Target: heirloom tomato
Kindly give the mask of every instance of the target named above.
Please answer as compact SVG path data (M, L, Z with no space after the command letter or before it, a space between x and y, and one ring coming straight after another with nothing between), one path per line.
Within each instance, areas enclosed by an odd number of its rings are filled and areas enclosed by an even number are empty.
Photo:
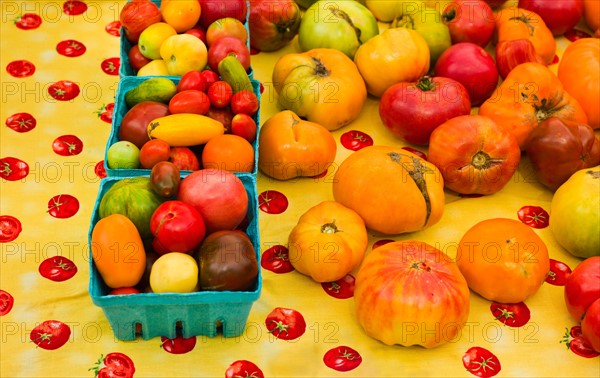
M458 336L469 315L470 301L470 294L467 283L455 263L441 251L430 245L419 241L408 240L388 243L371 251L365 258L357 274L354 295L357 319L368 335L388 345L399 344L405 346L420 345L426 348L432 348L453 340Z
M582 169L596 166L600 164L600 140L595 136L592 128L585 124L550 117L542 122L539 126L534 129L530 135L526 152L531 162L539 181L554 192L576 172Z
M123 7L120 13L120 21L125 32L125 35L129 42L133 44L137 43L140 35L149 25L162 21L162 16L159 8L155 3L150 0L133 0L126 3Z
M564 287L564 298L567 310L574 320L580 323L589 306L600 298L600 256L594 256L585 259L576 266L568 277Z
M225 1L221 0L198 0L202 9L199 22L200 26L206 29L215 21L218 19L228 17L232 17L244 22L247 15L247 4L245 0L229 0Z
M584 10L584 16L585 22L589 28L593 31L598 32L600 29L600 2L593 0L583 0Z
M309 276L317 282L329 282L338 280L355 269L361 262L368 245L368 234L363 220L356 212L334 201L324 201L309 209L301 216L289 235L288 242L290 261L294 268L301 273Z
M140 150L140 153L139 157L141 168L146 169L152 169L154 165L161 161L168 161L170 156L171 150L170 145L166 142L160 139L152 139L145 143Z
M524 9L516 7L505 7L498 14L496 18L496 25L497 41L520 39L529 39L534 46L537 53L541 58L545 64L550 64L554 58L556 50L556 42L552 33L543 20L537 13Z
M459 268L472 290L488 300L503 303L515 303L522 302L537 292L544 282L550 268L548 250L544 242L532 228L517 220L505 218L492 218L478 222L466 231L459 242L456 259Z
M250 13L248 17L248 25L250 36L250 43L251 47L264 52L276 51L287 45L297 34L300 26L301 16L301 12L299 7L294 0L280 0L276 1L268 0L250 0Z
M584 337L596 352L600 353L600 297L593 302L588 307L585 313L581 325L583 338Z
M155 293L188 293L197 291L198 287L198 275L199 271L197 262L192 256L186 253L178 252L170 252L162 255L152 264L149 279L150 289Z
M170 161L165 160L157 162L151 169L150 178L150 185L153 191L161 197L164 198L169 198L177 194L181 178L180 171L177 165Z
M172 26L178 33L182 33L194 27L200 19L201 11L201 7L198 0L161 0L160 6L160 10L163 20Z
M169 112L168 106L162 103L153 101L144 101L137 104L127 111L124 116L119 127L119 140L125 140L131 142L141 149L145 143L149 140L147 129L148 124L153 120L167 115Z
M357 118L366 100L367 94L365 84L355 64L345 55L338 50L321 48L297 54L293 53L287 54L279 58L275 64L272 75L273 84L278 96L279 104L285 109L290 110L309 121L318 123L329 130L336 130Z
M519 0L518 4L521 8L536 12L544 21L549 30L550 29L554 36L560 36L577 25L583 15L583 0L562 0L558 1L536 0Z
M397 234L421 230L438 222L441 218L445 205L443 182L441 174L436 166L399 147L377 146L369 146L353 153L342 162L335 174L333 184L333 193L335 200L357 212L363 219L368 228L386 234Z
M206 45L201 40L194 36L187 34L176 34L165 39L160 46L160 54L166 65L169 75L181 76L190 71L201 70L206 66L208 57Z
M264 174L279 180L285 180L305 176L311 177L321 173L331 165L335 159L337 147L335 139L327 129L319 124L303 120L296 114L288 109L275 114L266 121L261 128L259 135L259 167Z
M447 5L442 12L442 19L448 26L453 44L464 42L470 42L485 48L492 39L495 28L494 15L490 6L484 0L455 0Z
M152 244L154 251L160 254L171 252L175 252L192 253L200 244L204 238L205 234L205 227L204 222L201 216L192 205L176 200L171 200L163 203L155 210L150 221L150 228L154 237Z
M582 107L586 114L588 119L588 124L594 129L600 128L600 92L600 39L596 38L583 38L568 45L564 52L558 67L558 76L566 91L574 97Z
M512 70L490 98L479 107L479 114L490 118L515 136L522 151L526 149L529 137L533 129L546 119L553 116L559 118L583 123L587 123L587 117L582 107L564 88L557 76L547 67L539 63L529 62L518 65Z
M427 42L416 30L404 28L392 28L384 31L366 42L359 47L354 57L354 61L366 85L367 91L371 94L378 97L382 96L386 89L395 83L415 81L427 73L430 67L430 51Z
M465 115L449 119L433 131L430 139L428 160L439 168L442 174L446 188L461 194L481 194L486 195L495 193L501 190L509 181L518 167L521 155L517 141L512 135L487 117L479 115Z

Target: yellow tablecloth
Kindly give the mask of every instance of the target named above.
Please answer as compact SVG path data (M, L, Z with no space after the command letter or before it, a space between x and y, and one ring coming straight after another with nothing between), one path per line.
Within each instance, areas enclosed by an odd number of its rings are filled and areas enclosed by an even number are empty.
M3 122L16 113L29 112L37 122L34 129L19 133L5 123L0 128L0 158L15 157L29 164L29 175L18 181L1 180L0 234L5 235L17 219L23 229L15 239L0 242L0 299L14 298L14 307L0 318L0 377L92 377L97 359L112 353L123 353L135 364L135 377L220 377L235 360L247 360L256 364L267 377L279 377L472 376L462 365L462 356L473 345L489 349L502 363L498 376L600 376L600 358L583 358L568 350L562 340L566 330L575 325L565 309L562 287L546 284L527 302L532 318L524 327L514 328L502 324L490 313L490 302L472 293L469 322L455 341L431 350L415 347L387 346L366 336L355 319L353 299L336 299L314 281L296 272L277 274L262 268L263 286L261 298L253 305L245 332L238 338L198 337L194 349L182 355L167 353L159 338L127 342L117 341L101 309L93 304L88 293L88 257L87 236L90 218L100 180L95 171L96 164L102 160L110 126L100 115L114 100L118 77L102 70L103 61L119 56L119 38L111 33L111 23L116 20L125 1L85 1L88 9L81 15L66 15L62 1L1 1L1 118ZM511 181L500 193L480 198L463 198L447 191L445 213L440 223L424 231L392 237L396 240L419 239L451 254L463 233L478 221L494 217L517 218L517 211L524 206L539 206L548 211L552 193L537 183L526 157ZM258 174L258 193L275 190L285 196L290 204L282 214L259 213L262 251L277 245L286 245L288 234L302 212L323 200L332 199L330 174L318 179L302 179L280 182ZM384 129L377 114L378 100L369 98L358 120L333 134L338 142L337 165L353 152L338 143L342 134L352 130L364 131L379 145L403 145ZM298 51L296 41L281 51L251 56L256 78L264 84L260 114L263 121L279 110L270 77L274 62L283 53ZM298 310L307 322L306 332L296 341L283 341L267 333L265 317L277 306ZM37 347L29 338L34 327L47 320L58 320L69 326L71 334L66 344L53 351ZM361 354L362 364L346 373L327 368L323 358L327 350L346 345ZM71 260L77 268L75 276L59 283L45 278L39 268L43 260L61 255ZM78 200L79 207L74 215L66 218L52 217L48 202L56 196L69 194ZM76 135L84 144L81 154L61 157L52 149L53 140L62 135ZM551 257L574 268L580 262L557 245L548 228L534 229L547 244ZM80 94L72 101L57 101L48 93L52 83L65 79L79 84ZM60 41L75 40L87 48L79 57L66 57L56 50ZM15 77L8 72L9 62L27 60L35 66L35 73L26 77ZM41 16L41 25L27 31L16 26L20 16L29 12ZM369 251L374 242L390 237L370 233ZM569 42L562 37L558 41L558 56ZM10 65L14 75L31 67Z

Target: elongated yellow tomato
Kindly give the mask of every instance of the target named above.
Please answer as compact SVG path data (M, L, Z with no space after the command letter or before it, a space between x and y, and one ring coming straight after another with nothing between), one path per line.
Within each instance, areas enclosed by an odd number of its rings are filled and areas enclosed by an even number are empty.
M292 230L288 239L288 247L290 255L290 262L295 269L301 273L309 276L317 282L332 282L342 278L356 268L362 260L368 244L368 237L364 221L356 212L334 201L324 201L311 208L300 217L298 223Z
M297 54L287 54L278 59L274 67L272 76L274 87L278 95L279 104L285 109L291 110L298 115L323 126L331 131L341 128L357 118L366 100L367 94L365 85L353 61L340 51L327 48L320 48Z
M188 113L181 113L177 114L172 114L155 119L148 124L147 131L150 139L160 139L166 141L171 147L200 145L206 143L215 136L224 134L225 128L221 122L209 117L201 115Z
M164 61L169 75L178 76L183 76L186 72L199 71L205 68L207 64L207 49L205 44L198 38L189 34L177 34L166 39L160 46L160 56Z
M392 28L384 31L380 34L370 39L358 48L354 60L359 71L366 84L368 92L373 95L379 97L392 85L401 82L415 82L429 70L430 60L429 46L423 37L415 30L404 28Z
M146 265L146 256L142 240L136 227L130 219L121 214L113 214L98 220L92 231L91 242L92 258L97 269L107 286L111 288L132 287L138 283L145 271Z

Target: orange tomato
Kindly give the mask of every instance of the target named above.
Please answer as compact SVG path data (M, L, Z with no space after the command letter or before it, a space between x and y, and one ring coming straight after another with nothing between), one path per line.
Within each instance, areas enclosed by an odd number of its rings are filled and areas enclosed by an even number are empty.
M136 227L130 219L121 214L115 213L100 219L93 227L91 241L92 258L97 269L107 286L111 288L132 287L139 282L146 269L146 255L143 243Z
M201 8L199 0L162 0L161 2L160 9L163 20L174 28L178 33L182 33L194 27L199 21L201 13Z
M459 268L471 289L487 300L503 303L516 303L521 302L535 294L544 282L550 267L548 251L545 244L532 228L517 220L505 218L494 218L482 221L474 225L464 234L459 243L456 259Z
M203 149L201 158L203 167L206 168L220 169L232 172L251 172L254 170L255 152L251 144L245 139L239 136L231 134L223 134L210 139L206 144Z
M587 25L592 31L597 32L600 30L600 1L596 0L583 0L584 8L584 18Z
M574 97L584 109L588 119L588 125L595 129L600 129L600 39L594 38L582 38L569 45L564 52L558 68L558 76L566 91Z

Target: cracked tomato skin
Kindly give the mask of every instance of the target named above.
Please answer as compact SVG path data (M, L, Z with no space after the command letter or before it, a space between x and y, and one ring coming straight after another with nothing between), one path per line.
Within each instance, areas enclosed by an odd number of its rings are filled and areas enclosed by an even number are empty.
M78 269L74 262L67 258L62 256L55 256L44 260L39 266L38 269L39 273L44 277L52 281L57 282L62 282L67 280L73 277L77 273Z
M277 307L270 312L267 316L265 322L268 332L279 339L286 340L293 340L299 338L305 333L306 327L306 323L304 318L301 313L296 310L287 308Z
M498 374L502 368L499 360L493 353L486 349L481 347L472 347L466 351L462 358L463 364L467 371L476 376L481 377L492 377Z
M20 221L16 218L12 216L8 215L0 215L0 243L5 243L10 242L14 240L18 237L22 230L22 226Z
M323 358L325 365L330 368L337 371L344 372L352 370L358 367L362 362L362 356L354 349L347 346L339 346L331 349L326 352Z
M225 378L265 378L263 373L261 369L257 365L250 361L246 360L237 360L229 365L225 372Z
M54 350L61 347L69 340L71 333L71 328L66 324L57 320L47 320L37 325L30 333L30 340L39 347L48 350Z

